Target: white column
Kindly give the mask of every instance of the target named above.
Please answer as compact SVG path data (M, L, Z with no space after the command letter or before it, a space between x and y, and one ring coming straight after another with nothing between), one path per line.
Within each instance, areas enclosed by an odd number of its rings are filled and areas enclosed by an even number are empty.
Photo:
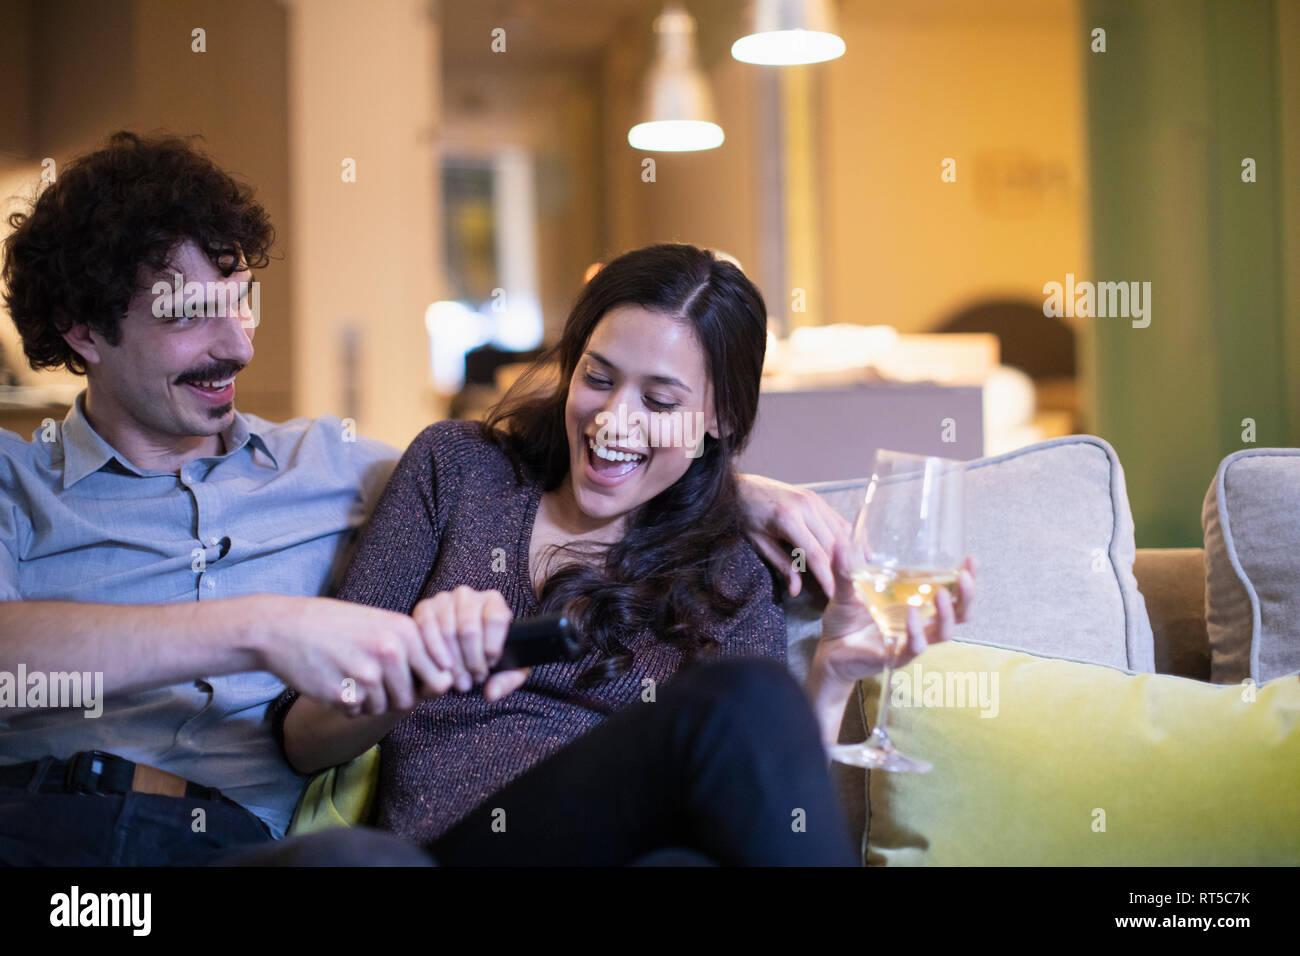
M294 405L296 414L355 416L360 433L402 446L442 413L431 389L424 313L442 291L437 150L439 90L437 25L425 0L289 0L289 60L291 227L284 244L294 279Z

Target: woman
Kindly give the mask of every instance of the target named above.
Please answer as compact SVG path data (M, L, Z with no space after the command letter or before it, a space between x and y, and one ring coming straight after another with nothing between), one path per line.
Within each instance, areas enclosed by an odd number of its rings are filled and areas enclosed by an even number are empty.
M357 675L368 691L348 715L288 692L275 709L288 759L303 773L338 764L382 742L377 825L426 846L440 862L628 862L664 846L684 845L726 863L854 863L855 857L830 791L819 737L839 719L853 679L880 670L885 650L847 582L845 544L837 546L837 586L808 687L824 730L785 667L785 627L769 573L743 537L733 460L754 422L766 337L766 312L760 294L738 268L692 246L659 244L613 260L585 285L554 351L559 383L540 392L527 380L517 385L483 425L444 421L425 430L407 450L376 509L338 596L414 615L423 639L388 675ZM511 618L560 611L571 617L588 644L582 660L491 675ZM399 690L405 667L420 678L424 699L416 705ZM944 604L929 639L945 638L953 608ZM914 621L911 655L928 639ZM792 807L807 815L805 829L791 828Z

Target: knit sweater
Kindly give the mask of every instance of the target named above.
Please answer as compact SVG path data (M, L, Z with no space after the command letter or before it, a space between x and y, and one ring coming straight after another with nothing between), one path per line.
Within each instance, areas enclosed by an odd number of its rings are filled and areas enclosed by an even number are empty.
M501 592L516 618L541 613L529 573L529 545L542 490L539 484L518 480L506 453L482 436L474 422L445 421L426 428L405 452L370 519L337 597L408 614L419 600L460 586ZM593 728L607 715L641 698L647 677L661 689L682 665L682 652L647 631L622 638L634 657L628 672L584 692L574 688L578 677L600 654L594 650L578 661L533 667L526 684L497 702L487 702L480 686L464 693L454 691L421 703L381 741L381 765L376 824L414 842L428 844L521 773ZM700 626L719 641L718 656L764 656L785 662L787 632L771 574L746 541L734 546L724 574L724 591L745 603L729 621L702 621ZM289 689L270 710L278 734L296 693Z

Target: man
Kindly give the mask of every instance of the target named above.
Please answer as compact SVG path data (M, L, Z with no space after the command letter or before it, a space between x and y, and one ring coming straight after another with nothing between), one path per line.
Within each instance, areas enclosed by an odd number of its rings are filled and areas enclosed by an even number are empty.
M304 782L284 761L263 717L285 683L341 711L374 713L415 693L410 663L421 654L421 632L409 616L325 598L346 559L346 547L398 458L395 448L351 436L336 417L275 423L234 411L235 379L253 358L254 319L248 297L251 269L265 265L274 232L253 194L179 139L144 140L121 132L103 149L69 165L27 216L12 216L4 266L5 299L33 368L66 368L86 375L87 385L62 423L36 431L32 443L0 431L0 599L7 601L0 619L0 862L46 864L202 862L225 850L283 837ZM744 481L756 546L800 588L783 540L798 541L823 588L832 584L828 554L837 517L815 497L761 478ZM381 840L360 850L370 861L400 861L403 851Z

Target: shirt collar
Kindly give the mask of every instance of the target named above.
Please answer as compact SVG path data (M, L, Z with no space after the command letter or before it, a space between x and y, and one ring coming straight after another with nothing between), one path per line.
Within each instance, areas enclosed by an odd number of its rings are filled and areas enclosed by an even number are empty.
M62 440L64 457L63 476L63 489L67 489L88 475L98 471L113 460L131 473L140 476L145 475L96 432L84 414L84 390L77 396L64 419L62 427ZM278 463L261 434L251 429L245 416L236 411L231 425L222 434L226 453L215 458L228 457L250 444L267 456L272 466L278 470Z

